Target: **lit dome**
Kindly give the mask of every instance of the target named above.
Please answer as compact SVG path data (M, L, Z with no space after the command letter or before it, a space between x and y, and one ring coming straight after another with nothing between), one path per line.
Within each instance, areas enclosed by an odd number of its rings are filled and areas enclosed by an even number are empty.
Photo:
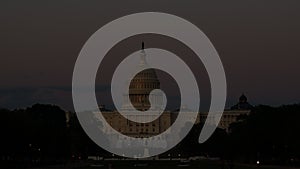
M131 81L129 87L129 96L131 104L138 110L140 110L144 111L150 108L151 106L149 100L149 95L152 90L156 89L160 89L160 83L158 79L156 74L155 69L150 68L142 71L137 74L136 75ZM142 50L140 54L141 60L140 58L140 63L138 68L147 68L148 66L146 60L146 54L142 46ZM156 104L162 102L162 96L160 95L156 95L158 96L154 96Z

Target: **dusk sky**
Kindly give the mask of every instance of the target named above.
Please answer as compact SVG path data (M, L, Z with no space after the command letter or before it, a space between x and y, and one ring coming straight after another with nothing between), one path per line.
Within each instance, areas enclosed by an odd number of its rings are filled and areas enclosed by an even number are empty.
M0 107L13 109L29 106L35 103L49 103L56 104L67 110L73 110L71 89L74 64L83 45L92 34L108 22L128 14L153 11L173 14L183 18L198 26L208 37L216 48L223 63L227 78L228 90L227 107L236 103L239 96L243 93L248 97L248 101L254 105L261 104L275 105L296 103L300 102L300 10L300 0L281 1L277 0L247 0L215 1L203 2L198 0L186 1L175 0L165 1L128 0L118 1L83 1L75 0L63 1L59 0L45 1L36 0L16 1L7 0L0 3ZM125 57L131 52L139 49L141 40L145 41L146 47L164 47L175 51L179 53L188 55L188 51L180 50L180 44L160 42L159 37L144 36L146 37L137 37L122 43L115 47L116 51L109 55L110 59L109 63L114 64L114 55ZM109 92L107 85L98 82L99 89L97 92ZM170 40L162 38L165 42ZM202 78L207 80L207 76ZM198 66L194 63L194 67Z

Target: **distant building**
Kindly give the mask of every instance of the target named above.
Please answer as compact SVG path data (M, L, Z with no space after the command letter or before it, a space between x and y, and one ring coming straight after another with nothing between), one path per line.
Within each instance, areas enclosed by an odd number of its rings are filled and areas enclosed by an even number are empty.
M239 99L238 103L235 105L230 108L232 109L225 109L223 113L220 121L218 125L218 127L224 129L228 132L229 130L230 124L231 124L238 121L239 120L238 117L242 115L249 115L253 106L247 102L247 97L243 94L242 94ZM213 124L215 119L214 118L214 117L208 119L207 118L208 113L206 112L202 113L200 113L200 122L204 123L207 120L208 120L209 123Z
M134 107L134 108L141 111L145 111L149 109L151 105L148 98L151 91L155 89L160 89L160 83L157 77L157 75L154 69L146 69L138 73L132 80L129 87L129 95L124 95L122 110L126 112L129 112L127 116L131 116L130 120L131 119L142 118L147 119L154 115L149 112L139 115L130 115L130 111L135 111L130 109L130 102ZM138 123L130 121L128 117L123 117L119 112L115 111L101 111L106 120L114 129L123 134L128 136L135 137L147 137L160 134L168 129L171 125L171 111L164 111L160 117L153 121L149 123ZM146 54L143 48L140 54L140 63L136 68L147 68ZM157 106L157 109L160 109L163 97L162 95L155 94L157 95L152 95ZM111 133L111 128L104 129L104 133Z
M239 102L235 105L231 107L231 110L250 110L254 107L252 105L247 102L247 97L243 94L242 94L239 99Z
M111 126L117 131L125 135L133 137L148 137L160 134L168 129L176 119L179 109L176 111L169 111L165 110L161 116L155 120L149 123L138 123L128 120L128 117L125 117L116 111L111 111L106 109L103 105L100 109L107 122ZM133 79L130 84L129 89L129 96L124 94L124 102L122 108L125 111L129 111L130 103L134 106L137 110L144 111L148 110L151 106L149 100L149 94L152 90L160 88L160 83L157 77L157 75L154 69L146 69L146 70L139 72ZM237 121L240 115L248 115L250 112L253 106L247 102L247 98L243 93L237 104L231 107L231 109L224 110L223 114L218 127L224 129L228 131L229 125ZM204 112L198 115L197 119L191 119L191 121L196 121L196 123L203 123L207 120L208 123L215 124L215 116L207 119L208 113ZM141 60L138 66L142 67L147 66L146 55L145 51L143 49L140 54ZM154 100L157 104L162 103L163 96L159 95L154 95ZM132 117L135 118L148 118L153 115L149 112L144 114L138 115L140 117ZM110 126L109 128L103 128L103 132L108 134L112 133ZM190 112L187 108L183 106L182 109L186 114L186 116L189 116Z

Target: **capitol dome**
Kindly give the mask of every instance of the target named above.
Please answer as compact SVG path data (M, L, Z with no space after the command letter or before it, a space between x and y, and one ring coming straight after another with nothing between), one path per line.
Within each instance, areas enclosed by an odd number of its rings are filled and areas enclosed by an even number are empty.
M157 75L155 69L149 68L142 71L135 75L135 76L131 81L129 87L129 96L131 104L138 110L144 111L149 109L151 106L149 100L149 95L152 90L156 89L160 89L160 83L157 77ZM140 63L137 68L139 69L143 68L147 68L148 66L146 59L146 54L144 50L144 45L142 45L142 49L140 55ZM156 95L154 100L156 104L161 103L162 101L162 96L160 95Z

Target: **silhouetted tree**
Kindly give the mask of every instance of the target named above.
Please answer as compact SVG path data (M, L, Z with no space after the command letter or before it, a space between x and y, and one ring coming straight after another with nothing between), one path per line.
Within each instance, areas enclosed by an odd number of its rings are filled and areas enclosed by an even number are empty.
M236 157L242 158L245 160L247 159L252 161L259 160L263 161L267 163L289 164L295 159L300 156L300 140L298 132L300 128L300 124L298 121L300 117L300 104L296 105L284 105L276 108L268 106L261 105L254 108L252 113L248 117L243 117L241 121L237 123L231 125L231 131L230 138L231 146L234 148Z

